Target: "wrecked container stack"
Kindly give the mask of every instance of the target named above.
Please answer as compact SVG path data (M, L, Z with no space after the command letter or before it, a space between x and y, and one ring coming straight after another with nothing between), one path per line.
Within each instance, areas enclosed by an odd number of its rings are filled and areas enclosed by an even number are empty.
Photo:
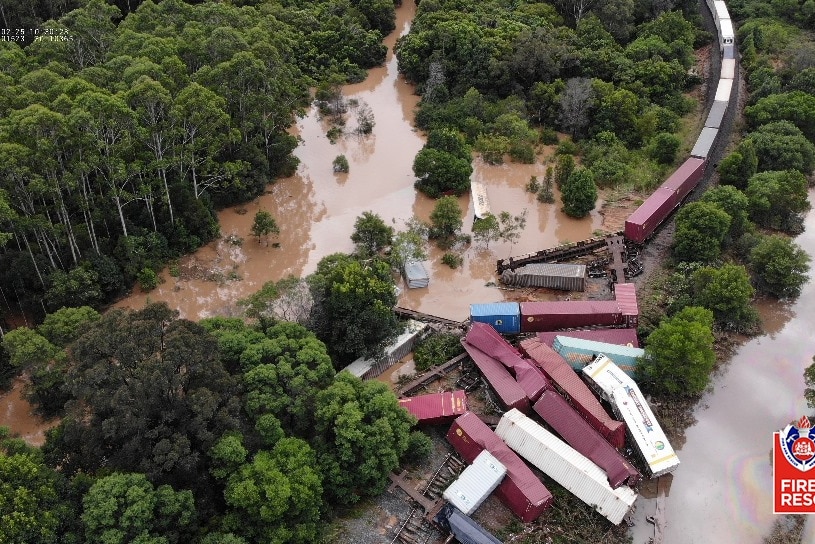
M569 264L553 263L531 263L512 270L505 270L501 276L501 281L508 285L524 287L546 288L570 291L585 291L586 266Z
M531 338L522 341L519 346L541 369L551 382L555 386L586 421L617 449L622 448L625 443L625 424L610 417L598 400L581 378L565 361L559 354L535 338Z
M529 401L524 391L503 364L468 343L462 338L460 342L495 392L504 408L517 408L524 412L529 412Z
M640 360L645 354L643 349L573 338L566 336L557 336L551 347L557 352L577 371L593 361L599 355L605 355L611 359L627 374L633 377Z
M495 432L508 446L585 503L616 525L622 521L637 498L637 494L626 485L613 490L608 484L606 475L598 466L529 418L517 410L510 410L503 415Z
M498 303L470 304L470 314L472 322L478 322L485 323L492 326L495 330L503 334L516 334L520 332L520 314L518 302L502 302Z
M505 444L495 433L472 412L468 412L455 420L447 434L447 439L465 461L472 463L480 452L486 450L507 468L506 476L494 493L519 519L525 522L535 521L551 504L553 496L522 459Z
M536 334L537 338L542 342L550 347L552 346L556 336L564 336L588 340L632 347L636 348L640 348L636 329L630 328L609 328L607 329L577 330L563 331L541 332Z

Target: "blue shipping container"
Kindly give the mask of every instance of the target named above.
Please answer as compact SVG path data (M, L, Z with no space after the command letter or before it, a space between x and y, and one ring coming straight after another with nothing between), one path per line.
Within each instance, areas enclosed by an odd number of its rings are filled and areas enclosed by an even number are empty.
M578 371L591 362L599 354L605 355L630 377L634 377L639 358L643 357L645 353L643 349L563 336L557 336L551 347L562 356L574 369Z
M489 324L497 331L504 334L516 334L520 333L520 311L519 304L514 302L504 302L500 303L493 303L471 304L470 307L471 311L470 314L472 322L479 322Z

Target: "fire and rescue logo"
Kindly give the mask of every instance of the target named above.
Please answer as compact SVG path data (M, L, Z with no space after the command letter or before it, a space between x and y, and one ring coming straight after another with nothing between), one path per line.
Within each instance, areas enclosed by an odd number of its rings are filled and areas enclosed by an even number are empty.
M784 456L791 465L801 471L806 472L815 467L815 433L812 429L810 422L806 416L802 416L799 420L796 425L791 424L786 427L779 433L780 447Z

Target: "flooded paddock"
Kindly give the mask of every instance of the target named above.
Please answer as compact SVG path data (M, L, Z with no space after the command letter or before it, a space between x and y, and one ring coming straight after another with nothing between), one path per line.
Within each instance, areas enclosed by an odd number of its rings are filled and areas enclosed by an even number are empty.
M397 8L397 29L384 40L389 49L385 65L372 69L364 82L344 87L344 97L366 103L374 113L375 126L371 135L346 134L332 145L326 135L329 126L313 106L293 130L302 141L294 153L302 161L295 175L268 186L266 193L255 201L221 211L218 216L223 237L181 260L179 278L162 271L163 284L147 294L137 290L116 306L138 308L148 302L165 301L185 318L196 319L216 315L237 315L236 301L258 290L264 282L312 273L321 258L335 252L350 252L354 249L350 238L356 218L365 211L373 211L398 229L414 215L427 221L435 202L414 190L413 158L424 144L424 136L413 127L414 110L419 100L412 86L399 76L392 49L398 36L407 32L416 8L410 1ZM429 246L429 260L424 264L431 276L429 288L405 291L399 305L457 320L466 318L470 303L503 300L505 292L485 284L496 281L495 262L498 258L534 251L564 242L585 239L602 226L602 217L597 210L582 220L570 219L559 211L560 204L541 204L523 189L533 175L543 180L549 156L541 155L536 164L489 165L475 158L473 178L485 184L493 212L507 211L515 215L527 210L527 226L516 245L494 243L487 249L474 245L463 252L464 265L455 271L440 262L443 252ZM270 244L260 243L249 234L254 215L259 210L268 210L276 219L282 232ZM464 232L469 232L474 218L469 194L458 198L464 217ZM331 166L335 156L345 154L350 166L349 174L335 174Z
M32 446L42 446L45 441L45 432L58 424L59 420L46 421L33 412L31 404L23 397L23 390L26 382L24 378L16 378L8 392L0 393L0 426L8 427L14 436L18 436Z

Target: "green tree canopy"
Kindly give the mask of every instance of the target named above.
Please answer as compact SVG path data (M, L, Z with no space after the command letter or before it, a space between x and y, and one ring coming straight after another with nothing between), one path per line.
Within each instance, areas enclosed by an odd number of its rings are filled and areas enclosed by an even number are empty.
M389 265L380 260L361 262L348 255L339 253L325 257L318 263L317 270L308 278L314 302L308 326L328 348L337 367L341 368L359 356L376 354L397 335L398 324L392 309L397 302Z
M80 470L92 472L104 466L114 470L143 472L155 483L166 483L205 494L211 491L204 454L222 435L237 428L239 407L238 384L225 370L218 357L218 342L204 328L192 322L178 319L176 313L162 304L153 304L140 311L110 310L71 346L70 355L72 365L66 380L72 400L67 407L67 416L46 443L46 451L68 474Z
M97 480L83 497L82 523L85 529L85 542L92 544L124 544L132 542L141 542L153 544L180 544L191 539L197 526L197 516L193 496L190 491L175 491L168 485L154 487L143 474L131 473L115 473Z
M59 348L50 343L46 338L36 331L25 327L19 327L5 334L2 341L3 347L10 357L10 362L14 367L24 368L28 366L48 363L52 359L58 354Z
M229 477L224 493L228 509L223 522L225 529L243 537L250 542L308 544L318 541L323 488L315 453L307 443L297 438L283 438L269 451L259 451L251 462L243 465Z
M757 323L758 317L755 311L750 304L755 293L755 289L751 286L749 276L744 266L731 264L727 264L719 268L705 267L695 271L691 279L694 304L704 307L712 311L717 322L730 329L745 327L751 327Z
M794 242L788 238L779 235L763 236L761 240L752 250L749 259L749 267L755 276L760 289L777 297L797 297L808 278L809 265L810 259L809 255Z
M700 200L704 202L715 204L724 211L731 217L729 236L731 240L735 240L745 232L750 226L748 210L749 210L749 200L740 190L735 187L728 185L723 185L706 190Z
M678 261L693 262L711 262L720 256L722 243L730 229L731 219L729 215L716 204L705 202L693 202L684 206L676 215L676 228L673 251L674 256Z
M384 490L388 481L388 473L398 466L400 459L407 449L410 431L415 419L399 406L395 396L385 384L377 381L363 381L346 372L340 372L333 385L318 394L316 414L316 438L313 442L324 477L326 498L330 504L354 504L364 497L375 496Z
M101 316L96 310L87 306L73 308L62 308L46 316L42 324L37 327L37 331L44 336L53 344L60 347L66 347L84 333L91 324L99 320Z
M351 236L351 240L355 243L358 252L367 256L376 254L386 247L392 244L393 240L394 230L391 226L387 225L379 215L369 211L366 211L356 219L354 226L354 231Z
M448 239L454 237L461 229L463 224L462 217L462 211L456 198L452 196L446 196L439 199L433 209L430 215L430 237L435 238Z
M44 464L35 452L8 452L6 447L1 447L0 452L0 541L5 543L24 544L50 544L61 541L70 542L76 535L69 534L68 525L78 515L71 502L66 499L66 483L63 476Z
M594 181L594 177L590 170L586 169L577 169L572 172L563 184L562 189L563 212L570 216L578 218L585 217L589 212L595 208L597 197L597 189Z
M747 189L745 193L748 199L750 216L757 224L766 227L790 231L797 230L801 224L801 214L809 208L807 189L807 180L800 172L791 170L780 172L760 172L750 178Z
M754 128L775 121L787 120L799 128L810 141L815 141L815 96L801 91L790 91L792 92L773 94L761 99L754 105L745 108L745 116L749 124Z
M711 331L713 323L713 314L710 310L698 307L689 306L680 311L672 317L663 320L657 329L648 336L645 350L646 356L638 367L639 378L646 387L655 391L676 395L695 395L701 393L707 386L715 361L715 354L713 350L713 335Z
M457 195L461 195L469 189L472 166L469 159L463 159L445 151L428 147L424 147L415 157L413 165L413 171L417 178L416 187L421 191L431 197L436 198L447 192L451 192Z
M280 230L274 218L267 210L260 210L255 214L252 226L251 227L251 234L257 238L259 243L260 243L261 238L267 238L271 234L279 234Z
M747 137L736 149L752 162L749 146L755 151L757 171L764 171L797 170L806 175L810 173L815 167L815 146L798 127L788 121L776 121L761 126L751 133ZM748 168L741 173L748 174L743 180L747 180L754 172L750 173Z

